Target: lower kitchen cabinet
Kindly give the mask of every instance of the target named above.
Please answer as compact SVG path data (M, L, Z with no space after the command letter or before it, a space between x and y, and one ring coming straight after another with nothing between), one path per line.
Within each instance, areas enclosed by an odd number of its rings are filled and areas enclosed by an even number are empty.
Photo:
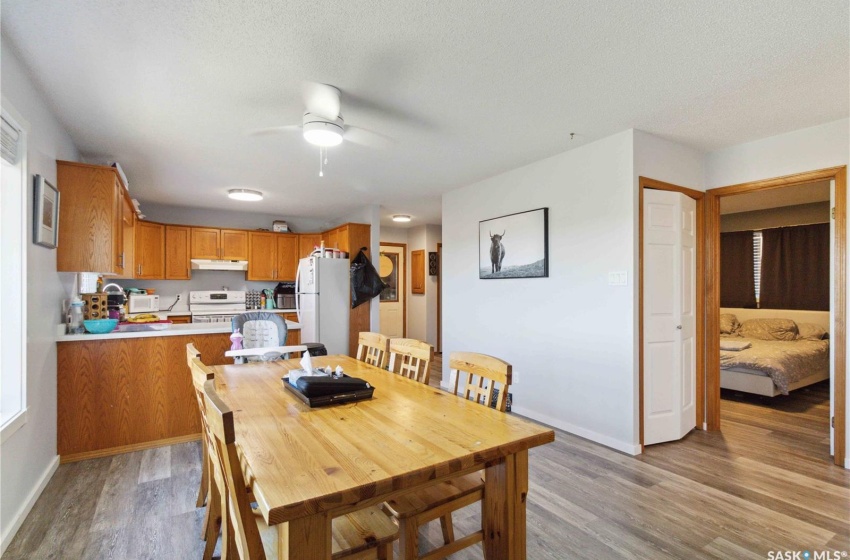
M201 431L200 419L190 373L186 363L186 344L193 343L201 354L203 362L208 365L231 364L233 360L223 355L231 347L230 332L211 334L198 334L77 341L60 341L57 345L57 449L62 463L104 456L197 439ZM290 330L286 344L300 345L300 330Z

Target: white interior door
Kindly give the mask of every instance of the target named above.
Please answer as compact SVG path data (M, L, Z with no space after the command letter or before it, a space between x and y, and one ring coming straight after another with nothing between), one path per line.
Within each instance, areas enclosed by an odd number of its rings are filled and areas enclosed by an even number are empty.
M696 366L695 359L696 332L695 297L696 237L696 202L682 193L644 189L644 245L643 249L644 299L643 315L644 327L644 445L680 439L696 426L695 395Z
M404 282L405 260L404 247L381 245L380 250L380 259L378 264L379 274L389 287L380 295L380 333L390 337L404 337L404 322L405 288Z

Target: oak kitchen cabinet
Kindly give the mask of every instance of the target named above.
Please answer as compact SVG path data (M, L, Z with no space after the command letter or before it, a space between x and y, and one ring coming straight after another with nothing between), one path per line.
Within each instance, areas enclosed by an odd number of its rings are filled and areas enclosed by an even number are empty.
M57 185L61 196L59 226L59 245L57 249L57 270L65 272L98 272L114 275L124 275L127 262L124 238L124 204L130 202L126 190L116 170L112 167L57 160Z
M172 280L187 280L191 279L191 268L190 255L191 233L192 228L184 226L179 226L165 225L165 279Z
M138 221L134 230L135 241L134 256L135 278L144 279L164 279L165 243L165 228L164 224L142 221Z
M320 247L322 240L322 233L312 233L308 234L298 234L298 250L299 258L305 258L310 256L315 247Z
M298 235L287 233L259 232L249 232L249 244L248 265L246 279L250 281L294 281L297 272L299 243Z
M249 231L196 227L191 227L191 258L196 259L225 260L247 260L249 255Z

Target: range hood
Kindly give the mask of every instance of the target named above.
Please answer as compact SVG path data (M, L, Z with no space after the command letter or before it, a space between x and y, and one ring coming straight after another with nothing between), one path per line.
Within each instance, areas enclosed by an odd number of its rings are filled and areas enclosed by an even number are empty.
M231 271L247 271L248 261L232 260L219 260L197 259L191 259L191 268L194 270L208 270Z

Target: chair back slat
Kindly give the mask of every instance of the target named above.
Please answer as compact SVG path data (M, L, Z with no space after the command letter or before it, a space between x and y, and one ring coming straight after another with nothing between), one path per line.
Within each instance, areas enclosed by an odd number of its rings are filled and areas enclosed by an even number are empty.
M356 359L385 370L387 363L387 354L388 338L380 333L368 332L359 332L358 345Z
M229 528L222 527L222 534L232 534L240 560L265 560L265 555L257 524L253 516L248 498L247 487L236 446L235 428L233 414L229 408L219 397L215 391L214 381L207 381L204 386L204 395L208 425L214 450L212 457L213 469L217 481L221 481L226 490L227 500L226 516Z
M389 353L390 357L389 370L393 372L425 384L429 384L431 364L434 356L434 348L430 345L415 339L399 338L392 338L389 343Z
M460 378L464 378L463 398L489 407L492 401L496 383L500 384L496 405L497 409L503 412L506 410L507 396L512 379L512 366L504 361L489 355L468 352L453 352L450 356L449 365L454 381L453 391L457 395Z

